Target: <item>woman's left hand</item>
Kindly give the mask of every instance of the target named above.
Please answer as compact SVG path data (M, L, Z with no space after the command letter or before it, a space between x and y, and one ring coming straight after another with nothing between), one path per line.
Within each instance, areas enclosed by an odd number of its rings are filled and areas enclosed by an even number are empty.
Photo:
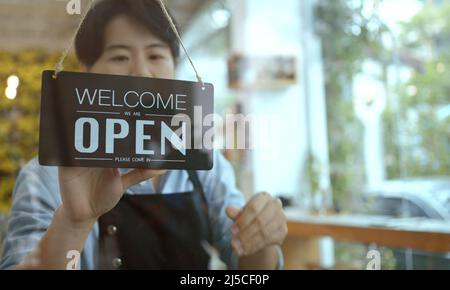
M251 255L271 245L277 245L281 246L287 234L287 220L283 210L281 200L273 197L269 194L264 192L254 195L242 209L228 207L226 211L228 216L234 222L231 228L233 234L232 247L239 256L244 256Z

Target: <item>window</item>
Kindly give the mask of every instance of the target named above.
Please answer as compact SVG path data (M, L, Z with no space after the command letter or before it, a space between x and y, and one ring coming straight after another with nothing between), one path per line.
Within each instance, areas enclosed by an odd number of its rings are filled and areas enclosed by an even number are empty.
M450 102L448 97L450 74L450 1L428 1L406 0L397 1L381 0L364 1L350 0L327 1L321 0L317 8L316 15L316 29L322 40L326 90L330 164L334 203L337 209L345 209L348 199L361 194L363 186L377 187L387 180L402 180L409 178L431 179L436 176L450 176L450 126Z

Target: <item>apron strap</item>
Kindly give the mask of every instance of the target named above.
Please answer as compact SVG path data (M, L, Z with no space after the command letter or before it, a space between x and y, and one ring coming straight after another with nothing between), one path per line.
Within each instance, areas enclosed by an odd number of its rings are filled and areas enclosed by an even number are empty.
M203 202L206 215L209 217L208 212L208 205L203 188L203 187L198 176L198 175L197 171L193 170L187 170L188 175L190 180L193 184L194 190L195 191L199 194Z
M209 242L213 242L212 235L212 230L209 219L209 214L208 205L203 188L202 184L198 176L198 175L197 171L193 170L187 170L188 175L191 182L193 183L194 191L199 194L203 202L203 205L206 217L208 221L209 233Z
M201 183L198 176L197 171L193 170L187 170L188 175L190 180L193 184L194 190L198 192L201 196L203 201L207 206L207 203L205 195L202 184Z

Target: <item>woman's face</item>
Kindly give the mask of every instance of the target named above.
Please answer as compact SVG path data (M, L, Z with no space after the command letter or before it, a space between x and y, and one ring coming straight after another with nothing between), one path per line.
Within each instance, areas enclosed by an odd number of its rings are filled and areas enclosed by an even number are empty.
M175 78L175 62L168 45L156 37L150 32L142 26L138 24L130 18L124 15L120 15L112 19L105 29L104 36L105 43L103 53L93 66L88 68L84 68L85 71L96 73L137 76L170 79Z

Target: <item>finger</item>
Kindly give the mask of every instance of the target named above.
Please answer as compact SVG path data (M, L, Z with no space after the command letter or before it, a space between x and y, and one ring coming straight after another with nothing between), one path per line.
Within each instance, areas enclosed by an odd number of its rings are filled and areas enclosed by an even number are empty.
M276 200L280 207L283 208L283 204L280 198L276 198Z
M167 171L163 170L153 170L139 169L135 169L126 173L121 176L124 189L125 190L126 190L130 187L140 182L144 181L148 179L162 175Z
M264 227L250 236L250 235L246 236L239 240L245 254L252 253L261 249L259 244L262 239L263 242L263 246L267 246L274 243L276 238L278 234L278 230L279 230L281 226L280 221L280 217L272 220Z
M226 209L226 213L229 218L233 220L234 220L238 217L242 210L242 208L228 207Z
M251 198L250 200L244 208L235 223L232 227L235 231L239 231L245 229L262 210L265 206L268 201L272 198L268 193L260 193Z
M272 228L265 233L264 232L260 232L255 236L250 244L243 243L241 244L243 255L251 255L269 246L273 245L277 245L281 246L287 234L287 227L283 226L278 226L278 228Z
M281 216L281 208L277 200L273 199L268 202L264 208L256 218L252 221L250 225L243 229L238 232L237 238L241 240L247 240L255 235L259 231L263 230L271 221L278 221L280 224Z
M287 224L283 224L276 230L272 233L268 240L267 245L277 245L282 246L283 243L287 235L288 231Z
M239 240L235 239L234 238L231 242L232 247L234 251L237 255L237 256L241 256L245 253L244 252L243 248Z
M258 239L247 249L244 248L244 255L252 255L260 251L266 247L268 246L263 236L262 235L258 235Z
M115 168L111 170L113 170L113 175L116 176L120 176L120 172L119 168Z
M242 247L242 255L246 256L251 255L261 250L265 247L265 240L262 234L263 233L258 232L252 239L252 240L251 244L247 244L241 243Z

